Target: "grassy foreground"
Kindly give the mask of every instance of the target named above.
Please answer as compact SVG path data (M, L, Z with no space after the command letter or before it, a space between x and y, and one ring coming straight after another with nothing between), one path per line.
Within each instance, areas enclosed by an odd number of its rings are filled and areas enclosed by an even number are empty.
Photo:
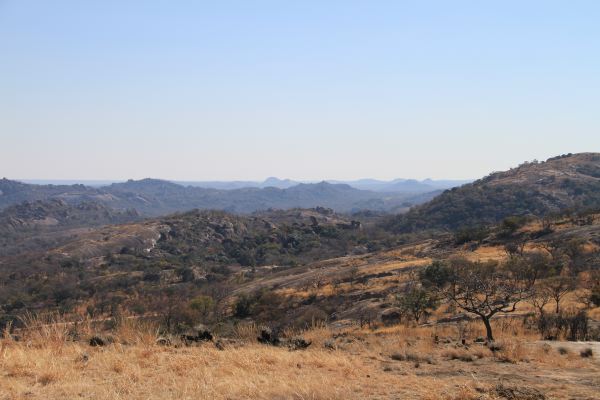
M0 399L366 399L497 399L514 398L527 399L562 398L595 399L600 391L600 365L595 344L537 342L517 326L504 323L496 326L500 334L499 351L492 353L487 347L471 340L482 333L478 324L438 327L383 327L372 329L353 327L335 331L325 327L318 327L301 333L313 343L307 350L295 351L255 343L255 326L242 326L234 340L226 342L224 350L219 350L211 342L189 347L177 344L163 346L156 344L156 336L150 327L123 325L114 334L114 344L92 348L84 337L89 333L82 329L79 341L69 338L65 325L40 325L23 332L19 342L6 337L0 341ZM581 357L581 351L593 347L592 357ZM468 338L464 346L457 338L459 334Z

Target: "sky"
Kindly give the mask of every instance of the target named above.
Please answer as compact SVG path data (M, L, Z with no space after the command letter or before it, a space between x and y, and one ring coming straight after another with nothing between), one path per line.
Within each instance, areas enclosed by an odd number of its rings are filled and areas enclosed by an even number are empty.
M600 1L309 1L66 1L0 0L0 176L15 179L137 179L148 177L177 180L257 180L272 176L302 180L377 178L455 179L476 178L528 161L570 152L600 151Z

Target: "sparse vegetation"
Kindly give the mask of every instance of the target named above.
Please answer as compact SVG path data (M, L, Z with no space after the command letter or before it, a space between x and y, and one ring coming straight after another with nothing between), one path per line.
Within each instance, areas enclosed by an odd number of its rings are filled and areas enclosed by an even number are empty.
M326 208L263 211L245 216L219 211L196 211L128 223L82 229L74 222L50 229L13 227L4 243L0 272L0 365L5 372L0 387L12 398L78 397L81 392L94 398L171 398L175 397L246 398L380 398L395 397L438 398L495 398L507 393L530 393L535 396L575 393L582 398L596 392L588 377L598 373L599 304L600 219L592 208L576 207L536 216L536 212L499 212L483 223L476 215L460 224L435 225L436 232L391 233L381 227L400 218L366 213L343 215ZM547 164L533 163L483 180L470 188L485 197L491 182L510 180ZM501 189L500 198L532 200L536 193ZM591 192L572 181L563 188L583 202ZM508 371L516 377L510 386L499 386L498 376ZM577 379L555 375L558 369L584 375ZM540 372L540 379L528 376L532 366ZM452 210L435 210L433 219ZM471 203L456 202L455 207L473 207ZM89 217L102 210L92 207ZM577 161L567 156L561 162Z

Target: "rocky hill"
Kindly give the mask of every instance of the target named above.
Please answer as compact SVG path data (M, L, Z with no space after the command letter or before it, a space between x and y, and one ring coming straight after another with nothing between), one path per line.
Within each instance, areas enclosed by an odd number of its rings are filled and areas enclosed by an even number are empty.
M80 185L42 185L28 184L4 178L0 180L0 210L6 207L24 202L30 202L52 198L77 199L81 201L85 200L89 200L102 194L101 192L96 189Z
M129 222L139 218L139 214L133 210L122 212L116 211L96 202L84 201L77 204L70 204L60 199L52 199L48 200L39 200L32 202L26 202L6 208L0 212L0 232L5 233L38 230L45 228L88 227Z
M565 155L548 159L544 162L535 162L525 163L508 171L494 173L482 179L444 192L427 203L414 207L408 213L390 219L385 224L386 228L395 232L412 232L425 229L455 229L465 227L494 224L509 216L520 215L543 216L571 209L586 210L600 207L600 153L582 153Z
M132 223L95 228L66 230L53 235L32 233L27 239L8 244L0 242L0 306L7 312L13 309L15 299L29 307L53 308L57 305L69 307L89 296L109 297L137 292L145 299L140 304L151 304L155 291L166 286L188 290L201 286L208 290L240 279L244 281L263 271L279 271L328 258L365 253L377 248L369 232L360 222L345 218L326 208L271 211L246 216L217 211L195 211ZM43 205L21 207L21 220L46 220L57 214L41 210ZM57 201L56 208L65 206Z
M47 249L72 240L83 231L106 225L118 224L140 220L140 216L135 210L117 211L99 203L87 200L72 204L58 198L53 198L48 200L39 200L31 202L24 202L17 205L9 206L0 212L0 257Z

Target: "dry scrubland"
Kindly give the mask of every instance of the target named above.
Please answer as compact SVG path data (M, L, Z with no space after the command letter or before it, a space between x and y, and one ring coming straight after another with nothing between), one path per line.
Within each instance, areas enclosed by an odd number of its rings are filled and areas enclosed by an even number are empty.
M24 330L17 330L18 342L6 332L0 342L0 399L345 399L505 399L518 400L571 399L600 399L600 342L539 341L541 336L526 315L537 312L532 304L522 300L512 318L500 314L492 320L496 342L494 351L477 339L486 335L480 320L457 322L458 309L450 310L447 303L435 309L420 324L404 319L400 325L382 326L380 312L392 306L399 289L415 279L416 273L434 260L460 256L472 261L505 261L509 256L504 245L491 243L478 245L475 249L445 245L437 241L427 240L393 250L321 261L282 272L265 273L247 281L241 280L236 288L223 302L231 307L240 294L268 290L291 307L312 298L316 305L338 300L340 311L329 325L314 323L310 330L284 332L286 337L301 336L312 343L308 349L295 351L257 343L259 328L246 318L238 319L236 327L219 338L218 330L214 341L188 346L175 338L167 345L158 345L159 327L130 314L122 314L111 332L113 341L105 346L91 347L88 340L95 334L107 334L97 322L107 322L105 317L73 324L73 318L84 315L84 309L75 310L69 322L28 319ZM585 309L596 330L600 319L600 308L582 302L590 289L582 286L573 289L561 299L561 310L571 314ZM543 252L545 242L530 240L523 249L527 252ZM581 228L561 225L555 231L580 236ZM597 245L587 241L581 253L590 257L598 251ZM550 301L544 308L552 314L554 306ZM356 273L351 280L345 279L354 269Z
M226 343L224 351L209 342L196 346L171 345L163 346L156 344L157 335L152 327L127 322L116 330L113 344L91 348L86 339L93 333L86 324L78 326L79 340L70 338L74 330L62 324L44 325L33 321L20 340L2 339L0 346L0 399L301 399L542 399L546 398L595 399L600 397L600 349L597 343L543 343L527 333L518 321L496 321L500 350L494 353L482 344L474 343L473 339L483 334L480 324L474 322L458 325L419 327L394 326L368 329L355 327L334 331L326 327L317 327L300 333L313 344L306 350L295 351L256 343L257 328L253 325L239 325L235 339ZM592 357L582 357L581 351L592 347ZM464 346L458 337L469 338Z

